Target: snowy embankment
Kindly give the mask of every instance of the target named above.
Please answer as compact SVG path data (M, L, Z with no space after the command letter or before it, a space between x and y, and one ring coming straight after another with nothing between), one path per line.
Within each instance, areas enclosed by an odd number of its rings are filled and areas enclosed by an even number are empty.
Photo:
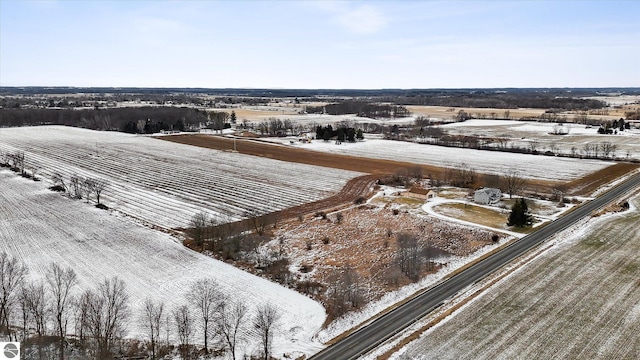
M360 173L292 163L229 152L219 151L157 140L150 137L111 132L103 132L59 126L44 126L0 129L0 153L24 152L27 169L36 168L39 175L49 178L58 171L66 180L73 174L107 180L109 185L100 199L109 207L149 224L162 228L186 227L195 214L203 211L222 221L237 220L252 212L265 213L283 209L322 199L339 191L350 179L360 175Z
M90 289L103 279L116 276L125 280L134 316L129 321L129 336L142 336L143 330L135 317L142 312L142 303L146 297L165 302L166 309L170 310L185 303L184 296L192 283L201 278L214 278L219 284L221 290L230 300L243 300L251 310L264 303L275 305L283 315L275 339L275 353L301 351L309 354L318 350L320 345L310 340L320 329L327 315L320 303L293 291L186 248L169 235L149 229L80 201L69 199L47 189L45 182L35 183L4 169L0 169L0 251L18 258L29 267L31 280L41 279L52 261L75 270L80 280L79 289ZM258 350L258 343L248 322L241 351L250 354ZM195 335L192 341L201 342L201 335Z
M446 147L388 140L369 140L353 143L344 142L338 146L333 142L327 142L315 140L308 144L298 143L291 145L305 149L356 156L408 162L443 167L455 167L464 163L479 172L493 174L505 174L511 171L517 171L522 177L543 180L560 180L564 181L576 179L614 164L613 162L544 156L493 151ZM282 144L289 144L289 139L279 139Z

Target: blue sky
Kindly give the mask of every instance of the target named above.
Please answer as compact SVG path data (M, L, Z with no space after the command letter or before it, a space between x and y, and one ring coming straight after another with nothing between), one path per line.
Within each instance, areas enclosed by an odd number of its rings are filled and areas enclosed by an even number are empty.
M0 86L68 86L258 88L455 88L478 87L640 87L640 1L292 1L98 1L60 0L24 1L0 0Z

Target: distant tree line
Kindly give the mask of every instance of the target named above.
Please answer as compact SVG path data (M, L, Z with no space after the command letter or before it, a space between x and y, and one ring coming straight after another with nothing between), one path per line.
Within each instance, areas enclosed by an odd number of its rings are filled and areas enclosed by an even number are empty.
M348 100L343 102L329 104L322 106L310 106L304 107L307 113L319 114L324 113L334 115L355 114L360 117L377 118L398 118L410 116L410 113L407 108L401 105L381 104L357 100Z
M364 89L260 89L253 88L249 89L235 88L176 88L104 87L0 87L0 95L69 94L93 94L97 95L106 94L131 95L131 94L192 95L226 96L275 98L292 97L316 98L321 101L326 98L365 97L369 98L430 96L434 97L443 96L453 96L463 94L488 95L501 94L531 95L535 94L552 97L569 95L578 97L595 96L605 93L640 94L640 90L636 88L490 88L440 89L374 89L370 90Z
M271 117L264 121L258 124L257 128L259 132L263 135L280 136L285 136L288 134L294 135L294 128L296 128L298 132L302 132L302 127L296 124L289 119L282 120L274 117ZM246 128L245 124L242 126Z
M442 96L417 96L405 97L401 96L388 99L396 104L409 105L425 105L434 106L457 107L494 108L505 108L509 109L522 108L552 109L573 110L583 110L598 109L606 107L606 103L602 101L591 99L585 99L573 97L561 97L551 96L539 93L529 93L507 94L468 93L464 94L457 94Z
M185 129L197 126L208 121L208 113L197 109L184 107L130 107L126 108L73 110L69 109L0 109L0 127L9 127L43 125L64 125L99 130L110 130L143 133L174 129Z

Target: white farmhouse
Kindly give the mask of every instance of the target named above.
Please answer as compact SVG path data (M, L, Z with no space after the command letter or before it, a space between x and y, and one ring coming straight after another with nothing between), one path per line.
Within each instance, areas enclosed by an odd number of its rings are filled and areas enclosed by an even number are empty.
M475 191L474 198L474 202L481 204L494 204L500 201L502 194L501 190L494 188L485 188Z

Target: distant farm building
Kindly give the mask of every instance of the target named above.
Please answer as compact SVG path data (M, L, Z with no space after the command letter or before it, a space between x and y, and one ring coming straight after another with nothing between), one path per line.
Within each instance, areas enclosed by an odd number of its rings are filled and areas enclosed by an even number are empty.
M499 202L502 197L502 193L501 190L494 188L482 188L484 189L477 190L474 195L474 201L479 204L495 204Z
M404 194L408 197L422 200L426 200L434 198L436 195L434 191L433 190L415 187L414 187Z

